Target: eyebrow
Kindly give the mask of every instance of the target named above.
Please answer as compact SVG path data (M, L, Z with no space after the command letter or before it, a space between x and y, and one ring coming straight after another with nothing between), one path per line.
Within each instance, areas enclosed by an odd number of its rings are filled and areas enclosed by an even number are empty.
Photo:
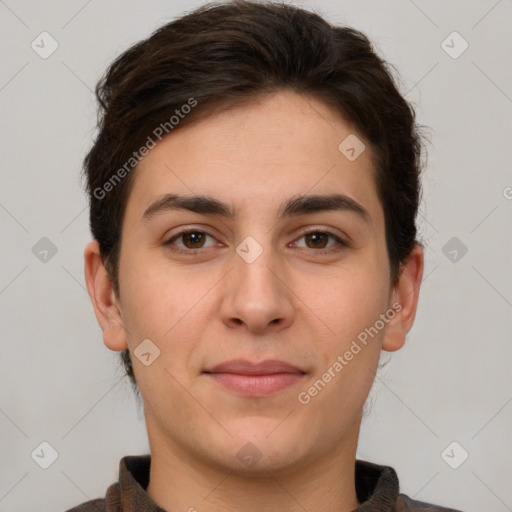
M279 210L278 219L282 219L302 215L330 211L342 211L354 213L367 224L371 224L371 217L368 211L358 202L344 194L332 194L328 195L299 195L288 200ZM167 194L151 204L145 211L142 218L145 223L158 214L175 210L187 210L198 214L220 216L230 220L236 218L236 212L231 205L209 196L200 195L184 196L173 194Z

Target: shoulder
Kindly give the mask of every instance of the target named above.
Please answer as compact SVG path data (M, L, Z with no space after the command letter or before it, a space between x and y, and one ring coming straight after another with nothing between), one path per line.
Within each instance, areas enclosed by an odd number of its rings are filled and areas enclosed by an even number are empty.
M400 492L399 481L396 471L390 466L379 465L368 461L356 460L355 476L357 496L361 504L354 512L374 512L378 511L383 512L462 512L452 508L440 506L420 501L415 500Z
M106 512L106 499L95 499L83 503L68 510L65 512Z
M424 502L411 499L407 495L403 494L399 494L397 501L397 506L396 508L397 512L462 512L455 509L443 507Z

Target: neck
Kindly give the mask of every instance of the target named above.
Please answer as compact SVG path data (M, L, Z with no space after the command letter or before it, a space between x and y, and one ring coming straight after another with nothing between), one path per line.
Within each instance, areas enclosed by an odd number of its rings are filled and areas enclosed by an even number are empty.
M294 463L293 469L275 470L269 468L254 472L241 473L233 469L215 466L206 460L199 460L176 444L170 444L167 438L165 443L150 434L151 458L150 480L146 492L158 505L166 510L179 510L191 512L224 512L228 511L263 512L279 510L290 512L309 510L321 510L325 512L350 512L359 505L355 488L355 457L359 427L358 423L343 439L338 448L322 458L311 457L307 460Z

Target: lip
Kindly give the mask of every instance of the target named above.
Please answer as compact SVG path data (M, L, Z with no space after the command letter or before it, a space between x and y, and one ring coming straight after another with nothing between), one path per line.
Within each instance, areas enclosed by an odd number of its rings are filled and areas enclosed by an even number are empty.
M236 359L222 363L204 372L208 377L212 379L223 387L247 396L264 396L272 394L294 385L304 377L305 373L297 367L283 361L275 360L266 360L258 363L240 359Z

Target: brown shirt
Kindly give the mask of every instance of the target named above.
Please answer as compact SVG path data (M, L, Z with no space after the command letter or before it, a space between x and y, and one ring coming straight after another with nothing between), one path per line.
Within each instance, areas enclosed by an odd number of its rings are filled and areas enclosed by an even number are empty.
M410 499L405 494L399 494L399 485L397 475L393 468L357 460L355 475L357 495L360 505L352 512L459 512L453 509L445 508ZM67 512L166 512L153 501L147 494L145 490L149 482L150 455L143 456L126 456L120 460L119 480L108 488L105 498L92 500L71 509Z

